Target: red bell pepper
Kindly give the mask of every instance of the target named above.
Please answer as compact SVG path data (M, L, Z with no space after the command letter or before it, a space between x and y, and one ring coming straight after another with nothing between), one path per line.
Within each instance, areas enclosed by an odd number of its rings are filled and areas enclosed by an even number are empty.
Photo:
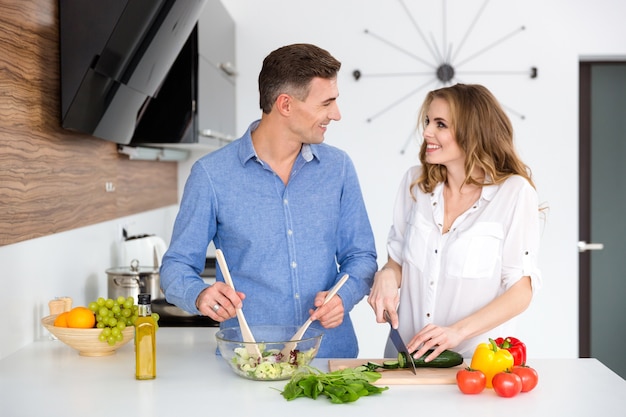
M526 362L526 348L525 344L518 339L513 337L509 337L503 338L501 337L494 340L499 348L507 350L512 354L514 361L514 366L524 365Z

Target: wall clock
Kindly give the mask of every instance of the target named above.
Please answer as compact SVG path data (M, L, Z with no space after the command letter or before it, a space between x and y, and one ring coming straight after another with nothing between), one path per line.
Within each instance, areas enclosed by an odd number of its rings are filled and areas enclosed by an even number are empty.
M422 77L420 83L412 83L410 91L404 93L395 100L374 112L365 120L369 123L416 95L427 88L432 89L457 83L472 83L472 77L477 75L500 76L521 76L535 79L538 75L537 66L519 70L500 70L496 68L466 69L467 64L471 63L475 65L486 53L525 31L525 26L520 26L502 34L497 34L492 40L481 46L469 48L466 41L470 39L481 19L490 0L485 0L469 20L465 15L461 24L467 26L463 35L452 42L448 40L448 0L441 0L442 11L441 15L440 36L435 36L431 31L427 37L420 21L414 17L405 0L397 0L420 40L413 49L402 46L381 34L365 29L364 33L399 53L409 57L417 63L418 70L411 69L401 72L369 73L356 68L352 74L356 81L369 77ZM523 120L525 116L521 113L502 103L507 112ZM410 134L401 150L403 154L414 135ZM427 15L421 20L432 24L433 17Z

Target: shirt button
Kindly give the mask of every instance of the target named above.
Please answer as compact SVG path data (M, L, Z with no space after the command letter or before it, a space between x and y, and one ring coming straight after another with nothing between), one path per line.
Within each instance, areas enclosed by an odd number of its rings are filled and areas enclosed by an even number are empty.
M287 234L291 236L293 233L293 232L290 228L287 232Z
M287 205L288 204L288 200L286 199L283 200L284 205Z
M434 253L435 252L436 255L438 253L438 249L435 249Z
M429 285L430 284L432 287L434 285L434 281L430 281Z
M295 269L297 267L297 263L296 262L292 262L291 265L292 269Z
M301 298L300 297L299 293L297 293L293 296L297 299Z
M430 318L431 314L429 312L428 314L427 312L426 317Z

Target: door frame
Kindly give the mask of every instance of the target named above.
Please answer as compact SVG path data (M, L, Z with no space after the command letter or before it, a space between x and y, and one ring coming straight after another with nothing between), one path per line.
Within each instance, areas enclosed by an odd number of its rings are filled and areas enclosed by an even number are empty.
M590 162L591 140L591 68L595 61L579 61L579 68L579 241L591 242L591 166ZM591 287L591 266L590 262L591 254L587 252L579 252L579 357L584 358L590 357L591 351L591 317L590 313L591 307L590 291Z

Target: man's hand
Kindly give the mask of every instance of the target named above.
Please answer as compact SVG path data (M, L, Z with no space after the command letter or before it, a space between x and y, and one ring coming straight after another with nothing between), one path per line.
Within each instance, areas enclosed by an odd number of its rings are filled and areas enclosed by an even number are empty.
M236 309L242 307L242 302L245 298L245 294L241 292L237 292L224 283L219 281L202 291L199 295L196 301L196 305L198 309L202 314L220 322L227 320L236 316Z
M343 321L345 312L342 300L338 295L333 296L326 304L323 304L328 291L322 291L317 294L314 303L316 309L311 309L310 312L312 321L318 320L324 328L334 328L340 325Z

